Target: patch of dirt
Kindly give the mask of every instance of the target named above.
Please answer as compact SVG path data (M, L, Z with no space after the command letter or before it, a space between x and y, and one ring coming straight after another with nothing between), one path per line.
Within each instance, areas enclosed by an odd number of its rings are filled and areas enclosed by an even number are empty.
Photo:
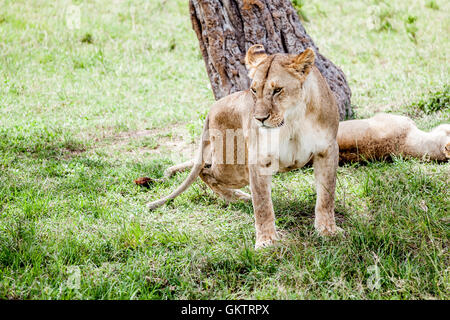
M169 157L176 163L190 159L194 156L197 146L197 142L192 142L191 136L184 124L176 124L166 128L161 128L146 130L139 130L124 132L113 135L104 135L103 138L94 138L95 144L89 151L101 151L109 153L116 151L120 151L120 153L138 157L145 155L156 155L160 156L164 155ZM152 143L142 143L146 138L150 138Z
M63 158L67 160L73 157L75 157L87 151L85 150L87 149L83 148L75 149L69 148L63 148Z

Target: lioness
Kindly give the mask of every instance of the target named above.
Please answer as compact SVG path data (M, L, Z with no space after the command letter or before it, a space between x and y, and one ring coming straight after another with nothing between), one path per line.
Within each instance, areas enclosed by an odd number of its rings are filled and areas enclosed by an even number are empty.
M189 187L198 176L215 192L227 200L241 199L252 200L255 216L256 238L255 249L271 245L277 240L274 212L271 197L271 178L274 173L289 171L302 167L311 160L313 161L317 196L315 211L315 227L320 235L334 235L338 229L334 217L334 203L336 172L338 161L338 146L336 139L339 122L339 115L335 99L326 81L314 65L315 55L311 47L298 55L288 54L267 55L262 45L253 45L247 52L245 60L249 75L252 80L250 89L232 94L221 99L213 105L206 119L198 153L189 176L173 193L163 199L147 204L151 210L174 198ZM251 196L238 189L250 184Z

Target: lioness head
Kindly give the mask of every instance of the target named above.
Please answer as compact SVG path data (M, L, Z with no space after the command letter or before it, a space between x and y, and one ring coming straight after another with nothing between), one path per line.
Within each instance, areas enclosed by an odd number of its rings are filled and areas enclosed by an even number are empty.
M249 48L246 55L245 62L252 82L250 88L255 103L253 117L257 124L262 127L275 128L283 125L286 111L298 105L299 101L302 101L303 92L302 87L314 63L315 57L314 51L310 48L297 55L289 54L283 54L267 55L263 46L258 44Z

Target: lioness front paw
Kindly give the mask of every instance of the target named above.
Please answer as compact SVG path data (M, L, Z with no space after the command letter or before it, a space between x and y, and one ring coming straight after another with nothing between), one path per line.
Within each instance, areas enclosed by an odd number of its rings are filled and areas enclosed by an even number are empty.
M266 248L274 245L276 241L277 240L267 240L263 241L257 242L255 244L255 250L261 249L262 248Z
M332 224L326 225L328 224L322 224L316 223L315 226L316 231L317 231L320 236L333 236L344 233L344 230L341 228L336 226L336 224Z
M255 246L255 250L261 249L262 248L266 248L272 246L276 244L278 240L278 236L276 235L268 237L263 237L262 239L256 240Z

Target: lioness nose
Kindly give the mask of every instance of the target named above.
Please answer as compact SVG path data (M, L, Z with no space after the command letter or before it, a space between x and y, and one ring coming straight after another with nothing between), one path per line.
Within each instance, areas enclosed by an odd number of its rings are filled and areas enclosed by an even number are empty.
M254 116L256 120L260 121L262 123L270 117L270 115L264 116L256 115Z

